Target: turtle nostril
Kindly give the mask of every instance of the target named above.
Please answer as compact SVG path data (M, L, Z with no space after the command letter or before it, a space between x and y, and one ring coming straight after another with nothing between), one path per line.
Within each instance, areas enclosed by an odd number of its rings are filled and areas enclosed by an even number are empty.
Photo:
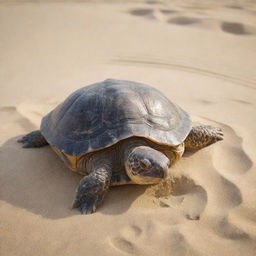
M149 170L153 167L152 166L150 162L148 159L142 159L141 161L140 159L140 164L141 168L148 170Z

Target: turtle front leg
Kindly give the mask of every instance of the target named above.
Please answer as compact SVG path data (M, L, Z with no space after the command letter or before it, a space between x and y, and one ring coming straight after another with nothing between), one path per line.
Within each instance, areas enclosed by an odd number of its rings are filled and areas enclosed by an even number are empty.
M205 125L202 125L193 127L192 128L189 134L185 140L185 148L191 150L197 150L207 146L221 140L223 140L223 133L221 129L221 128L210 126Z
M81 212L83 214L90 214L96 211L96 209L98 206L103 200L108 190L110 185L111 175L111 170L112 169L107 166L103 166L94 170L87 176L86 176L81 180L79 185L77 189L77 193L75 199L73 203L73 208L78 208Z

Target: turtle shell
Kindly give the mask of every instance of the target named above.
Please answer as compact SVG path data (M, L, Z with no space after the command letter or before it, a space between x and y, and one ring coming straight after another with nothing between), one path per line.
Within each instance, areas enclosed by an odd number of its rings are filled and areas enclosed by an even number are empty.
M102 149L110 146L122 140L133 136L144 137L159 144L163 144L171 146L179 145L187 136L191 129L191 121L189 115L177 105L173 103L160 92L152 87L147 85L135 82L122 80L107 79L107 80L84 87L74 92L62 103L44 117L41 123L41 131L49 144L59 149L63 152L72 155L79 155Z

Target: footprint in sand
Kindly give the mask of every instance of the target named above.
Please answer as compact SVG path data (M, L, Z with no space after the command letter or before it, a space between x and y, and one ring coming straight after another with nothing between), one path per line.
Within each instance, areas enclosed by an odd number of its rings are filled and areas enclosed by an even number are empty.
M169 24L185 26L189 26L194 25L199 28L211 29L216 30L220 27L223 32L228 33L235 35L251 35L256 34L256 28L252 26L236 22L220 21L214 18L210 19L201 18L178 15L182 12L176 10L165 8L160 9L160 8L147 8L143 9L134 9L129 11L130 15L139 16L165 22ZM230 6L225 8L233 8L240 9L240 6Z
M129 240L134 240L135 242L140 235L141 235L142 231L140 227L133 225L131 225L124 228L122 234L123 232L123 235L119 237L115 237L110 239L109 241L110 245L119 250L128 254L134 255L138 255L140 254L138 248L136 244L136 241L135 243Z
M146 256L155 255L159 252L159 246L165 249L165 255L176 255L174 256L190 255L199 256L200 254L189 244L187 240L181 232L175 227L169 227L164 226L159 223L154 223L150 221L146 221L146 223L141 223L142 228L135 226L127 226L121 231L120 236L112 238L109 241L110 245L119 251L127 254L134 255L142 255ZM138 234L138 229L140 230Z
M172 191L171 196L166 198L162 197L160 199L160 207L171 207L180 211L187 219L192 220L199 220L201 214L204 210L207 204L207 193L205 189L201 186L194 183L194 181L184 176L177 178L173 178L172 187Z
M190 17L180 16L178 17L176 17L168 20L168 23L179 25L192 25L190 24L200 23L201 21L201 19L197 18Z
M216 230L220 236L224 237L228 239L250 239L248 234L245 232L241 230L229 222L227 217L224 217L218 221L216 226Z
M219 170L223 173L233 174L240 175L245 173L253 166L252 162L250 158L243 149L243 144L242 146L243 141L241 137L236 134L236 133L230 126L222 124L218 124L220 125L224 131L225 137L225 142L222 146L217 148L213 153L213 163L217 170Z
M144 8L146 9L134 9L129 11L130 14L134 16L140 16L140 17L152 19L160 21L164 21L166 18L166 16L171 15L177 13L177 11L176 10L166 9L160 9L158 8L154 9L148 8Z
M149 15L153 13L153 10L151 9L133 9L135 10L131 10L130 13L131 14L135 16L145 16Z
M196 256L200 256L201 254L197 251L188 243L186 239L180 232L176 231L177 232L172 232L169 239L169 245L171 253L169 255L181 256L186 255Z
M219 191L222 195L221 200L220 198L220 203L222 203L225 208L229 208L231 209L241 204L242 202L242 197L240 189L233 183L229 180L225 178L222 176L220 176L219 179Z
M148 18L156 20L160 22L165 22L169 24L186 26L193 25L197 25L198 27L205 28L211 28L212 26L212 21L206 20L205 20L198 18L186 16L179 16L180 11L166 8L158 8L152 9L148 8L146 9L134 9L129 11L130 14L134 16L139 16L144 18Z
M155 13L154 9L132 9L134 10L130 10L129 13L134 16L142 17L146 19L155 20L160 20L157 18L156 11Z
M167 15L177 13L177 11L176 10L166 9L161 9L160 12Z
M241 175L245 173L250 170L253 165L252 161L248 155L243 148L243 139L236 133L232 127L223 123L217 122L204 117L193 116L193 120L195 124L200 124L207 123L213 126L219 127L223 130L224 134L224 139L221 143L217 143L213 146L209 146L209 150L210 148L215 149L211 153L211 162L216 170L217 170L222 174ZM216 102L205 101L204 99L196 99L196 101L199 105L203 106L211 104L216 104ZM230 98L229 101L234 101L244 105L251 105L252 103L243 100ZM202 151L198 151L199 154Z
M132 243L123 238L116 237L116 238L111 239L111 242L109 243L113 244L111 245L123 252L134 255L138 253L136 253L135 245Z
M223 32L232 33L230 34L239 35L250 35L255 33L255 28L246 25L241 23L233 22L225 22L225 21L221 23L221 28Z

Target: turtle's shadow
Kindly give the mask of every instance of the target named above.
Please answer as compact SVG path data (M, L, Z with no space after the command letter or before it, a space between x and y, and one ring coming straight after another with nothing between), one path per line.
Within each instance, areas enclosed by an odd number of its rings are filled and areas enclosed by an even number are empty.
M18 137L13 137L3 144L0 150L0 187L1 191L0 195L0 199L16 207L25 209L48 218L57 219L81 214L75 209L71 210L71 205L74 197L76 188L82 176L72 173L68 169L55 153L51 149L49 146L33 149L24 149L17 141ZM98 212L105 214L115 215L120 214L128 210L133 201L146 190L144 186L121 186L123 187L112 188L101 206L99 207Z

